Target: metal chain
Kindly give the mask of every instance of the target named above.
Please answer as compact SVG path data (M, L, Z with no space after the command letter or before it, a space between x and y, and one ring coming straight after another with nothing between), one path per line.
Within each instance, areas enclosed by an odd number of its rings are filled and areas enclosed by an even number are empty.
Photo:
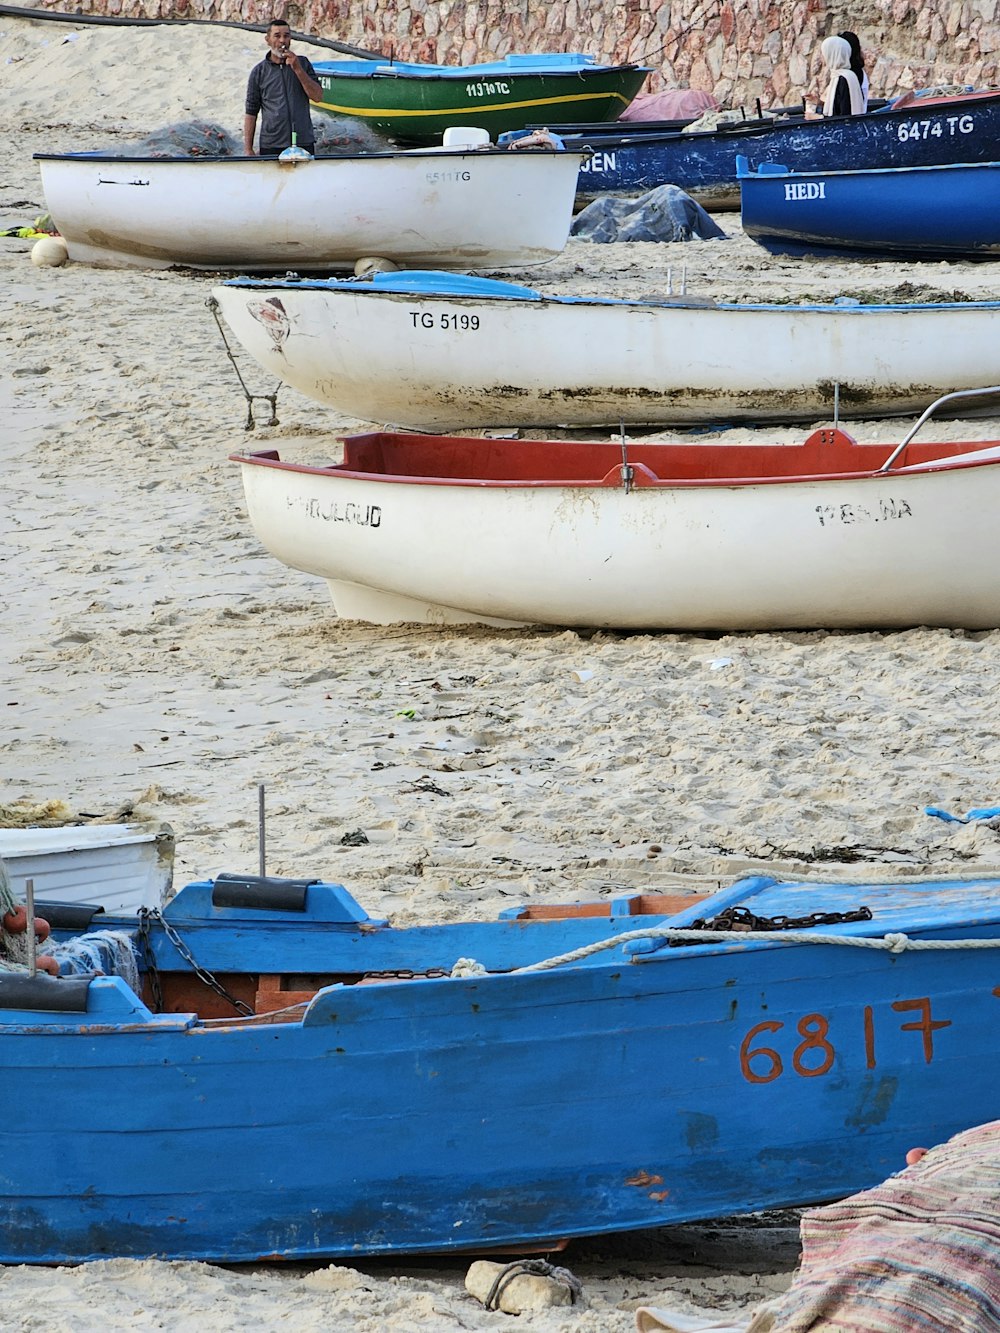
M239 383L247 400L248 408L247 419L243 428L248 431L254 429L256 424L253 412L253 402L257 398L270 404L271 416L266 425L273 426L280 424L276 414L276 404L281 385L281 381L271 394L253 394L246 385L220 319L218 302L214 296L210 296L205 302L212 313L221 336L226 353L232 365Z
M244 1002L231 995L217 978L210 972L199 964L176 930L166 919L158 909L142 909L140 913L140 937L145 929L145 946L148 958L152 958L151 942L149 938L149 923L153 918L158 922L167 938L173 945L184 961L188 963L199 980L231 1005L239 1013L248 1017L254 1016L254 1010ZM155 983L151 980L151 986L162 1010L162 993L157 976ZM155 958L152 964L153 975L156 975Z
M772 917L758 916L745 907L732 906L711 919L697 918L685 928L694 931L706 931L761 932L806 929L816 926L872 920L872 911L866 906L843 912L816 912L798 917L776 915ZM698 943L697 939L670 939L669 947L682 947Z
M367 979L375 978L409 980L426 978L431 979L451 977L451 972L445 969L437 968L429 968L419 972L409 969L403 969L376 971L365 971L363 975Z
M150 919L153 913L149 908L141 907L138 913L138 939L146 968L146 972L153 1001L154 1012L163 1013L163 997L158 968L152 946L150 931ZM156 917L160 916L157 910Z

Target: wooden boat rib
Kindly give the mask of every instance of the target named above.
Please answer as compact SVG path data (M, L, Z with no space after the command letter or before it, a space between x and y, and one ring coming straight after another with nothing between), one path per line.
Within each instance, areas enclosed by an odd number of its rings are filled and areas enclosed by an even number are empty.
M794 255L840 255L881 258L976 260L1000 256L1000 162L957 163L872 170L790 171L779 163L765 163L752 172L745 157L737 156L737 172L740 182L743 231L771 253Z
M363 420L434 432L490 427L694 424L731 421L825 420L835 416L878 416L918 412L942 393L993 384L1000 355L1000 303L863 305L847 300L819 306L716 303L691 296L630 300L552 296L516 284L442 273L377 274L368 282L235 280L212 289L223 316L243 346L266 370L310 397Z
M516 909L494 922L396 929L369 917L342 887L315 879L278 881L224 876L187 887L140 931L134 916L60 940L62 977L0 974L1 1094L6 1152L0 1183L0 1262L69 1263L112 1257L244 1261L553 1246L570 1237L823 1201L871 1186L898 1168L909 1145L938 1141L995 1115L993 1083L982 1075L1000 1053L995 1017L1000 884L994 880L835 884L747 879L684 905L612 901L610 913L535 919ZM828 912L827 924L793 933L700 935L690 927L743 909L766 922ZM113 945L137 949L142 997L124 980ZM107 976L79 970L73 959L97 949L107 956ZM951 946L891 953L885 936L903 934L915 944ZM665 930L685 930L686 947L669 947ZM482 971L454 970L457 959L473 959ZM542 971L524 970L552 958L563 963Z
M542 262L563 251L571 226L579 153L458 148L284 160L269 158L154 158L96 154L37 154L48 209L67 244L70 259L109 266L253 269L298 271L352 269L360 257L374 255L405 265L438 264L462 269Z
M858 444L838 429L817 430L800 446L498 440L377 433L346 438L342 463L320 468L283 460L276 451L233 454L241 468L250 521L263 545L284 564L326 579L339 616L373 622L540 624L630 629L741 630L788 628L894 628L923 625L987 628L1000 626L1000 445L907 443L904 449Z

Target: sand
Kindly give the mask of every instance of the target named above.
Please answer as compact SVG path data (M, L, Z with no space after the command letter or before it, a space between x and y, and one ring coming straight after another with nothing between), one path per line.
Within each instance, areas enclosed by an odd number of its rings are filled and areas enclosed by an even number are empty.
M1000 634L918 629L900 633L640 634L379 628L337 622L322 582L286 569L263 553L247 523L233 450L277 439L329 451L357 423L282 390L279 427L244 430L245 404L206 304L209 275L33 267L29 240L0 240L4 320L0 340L0 450L4 480L1 799L64 800L74 811L167 820L177 833L176 883L257 866L257 783L267 786L269 871L342 880L370 912L400 923L489 918L513 903L606 896L631 888L714 887L750 870L847 878L998 871L1000 845L991 827L947 825L924 814L927 803L958 810L997 802L1000 746L989 703L1000 672ZM239 132L245 74L263 49L258 35L199 27L107 28L0 19L0 227L29 221L45 208L32 152L106 147L195 116ZM1 1319L6 1328L131 1329L476 1329L498 1326L461 1288L468 1260L233 1269L185 1263L109 1262L63 1270L0 1270ZM626 1331L641 1303L740 1311L787 1286L797 1253L795 1218L786 1215L733 1226L691 1227L575 1245L562 1258L584 1283L585 1307L519 1319L519 1329ZM595 246L575 240L558 260L521 276L546 291L662 292L668 267L694 291L722 297L995 295L997 265L778 263L740 235L738 216L719 215L730 240L688 244ZM954 438L996 438L998 421L940 426ZM898 439L900 423L866 422L851 427L863 439ZM801 426L769 433L773 439L801 439ZM248 365L255 389L272 388Z

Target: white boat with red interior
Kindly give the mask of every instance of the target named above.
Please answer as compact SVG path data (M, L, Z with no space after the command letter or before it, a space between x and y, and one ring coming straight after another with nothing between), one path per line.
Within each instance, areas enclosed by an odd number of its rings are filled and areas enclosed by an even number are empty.
M346 438L341 462L318 467L265 450L231 455L241 465L250 521L266 548L286 565L327 579L338 615L373 622L527 624L681 630L752 630L774 628L897 628L928 625L978 629L1000 627L1000 441L924 443L913 438L934 410L955 400L995 396L999 388L945 395L896 445L859 443L835 426L816 430L801 444L668 443L626 439L581 442L371 433Z

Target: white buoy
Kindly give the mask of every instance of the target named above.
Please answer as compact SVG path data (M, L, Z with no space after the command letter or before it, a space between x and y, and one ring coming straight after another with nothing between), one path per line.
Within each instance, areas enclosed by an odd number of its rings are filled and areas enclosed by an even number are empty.
M374 256L368 256L357 259L354 268L355 276L362 277L372 273L381 272L391 272L399 270L399 265L386 258Z
M31 262L37 266L60 266L66 263L68 259L68 251L66 243L62 237L54 236L45 236L36 241L30 252Z

